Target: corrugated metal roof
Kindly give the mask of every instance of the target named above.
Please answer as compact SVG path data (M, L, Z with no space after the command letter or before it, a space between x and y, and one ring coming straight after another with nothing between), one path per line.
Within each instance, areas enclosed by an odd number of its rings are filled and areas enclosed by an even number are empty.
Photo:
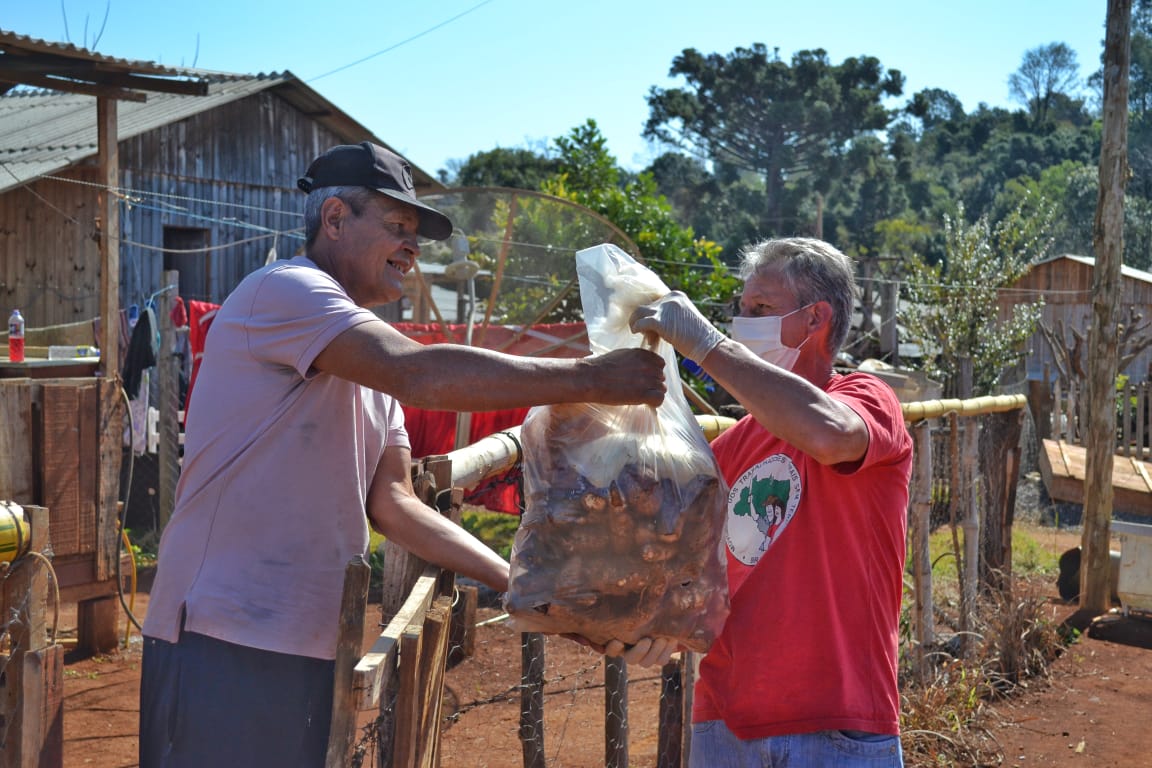
M99 64L106 71L120 71L129 70L135 74L178 77L197 79L202 75L193 69L167 67L154 62L124 59L105 55L68 43L55 43L0 29L0 48L32 54L43 54Z
M0 97L0 193L41 176L50 175L97 154L98 134L95 97L46 91L22 92L17 91ZM242 77L233 76L210 83L208 95L199 96L153 93L143 102L121 101L117 110L118 137L121 141L295 79L290 73Z
M1063 254L1057 256L1051 257L1038 262L1034 266L1055 262L1062 259L1066 259L1086 265L1094 269L1095 265L1095 258L1091 257L1072 254ZM1144 282L1152 283L1152 273L1136 269L1122 264L1121 267L1121 276L1130 278Z
M50 91L16 90L0 96L0 194L42 176L51 175L97 154L96 97ZM213 72L205 70L180 70L209 80L207 95L197 96L150 92L145 102L120 101L117 108L118 140L124 140L271 88L280 88L282 98L313 115L350 141L368 139L385 146L383 141L288 72L252 75ZM412 166L418 189L443 189L443 185L423 170Z

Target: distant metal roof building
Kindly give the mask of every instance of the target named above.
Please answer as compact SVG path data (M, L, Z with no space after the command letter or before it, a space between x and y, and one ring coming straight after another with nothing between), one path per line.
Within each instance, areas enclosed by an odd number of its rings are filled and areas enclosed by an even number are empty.
M73 46L41 41L0 30L0 139L0 193L97 156L98 127L96 117L97 93L118 98L117 139L121 141L272 88L280 97L341 136L389 145L289 72L250 75L185 68L178 69L103 56ZM413 166L413 174L418 193L444 187L425 171ZM179 81L161 80L161 76L186 78ZM23 87L13 87L12 82L25 83ZM45 55L54 57L45 65ZM62 74L54 78L53 69Z
M1082 264L1094 269L1095 265L1095 259L1094 257L1071 254L1063 254L1040 261L1033 265L1033 268L1043 265L1053 263L1063 259L1068 260ZM1121 276L1148 283L1152 283L1152 273L1121 264Z

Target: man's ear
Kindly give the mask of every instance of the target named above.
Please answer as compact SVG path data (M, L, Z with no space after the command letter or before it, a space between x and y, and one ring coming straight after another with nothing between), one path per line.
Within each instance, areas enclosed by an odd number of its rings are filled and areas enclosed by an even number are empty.
M833 315L833 309L830 303L826 301L818 301L809 307L808 322L808 329L810 334L814 333L821 330L827 331L831 326Z
M345 224L351 212L346 203L338 197L330 197L323 202L320 214L321 228L327 237L332 240L338 240Z

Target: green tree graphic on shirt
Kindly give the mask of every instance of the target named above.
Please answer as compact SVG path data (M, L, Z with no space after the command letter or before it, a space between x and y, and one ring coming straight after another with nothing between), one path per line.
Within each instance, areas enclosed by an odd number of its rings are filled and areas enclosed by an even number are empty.
M764 479L755 479L746 487L741 490L739 499L733 508L734 514L741 516L751 516L755 521L759 530L766 535L772 525L781 523L782 514L790 495L791 484L789 480L768 478Z

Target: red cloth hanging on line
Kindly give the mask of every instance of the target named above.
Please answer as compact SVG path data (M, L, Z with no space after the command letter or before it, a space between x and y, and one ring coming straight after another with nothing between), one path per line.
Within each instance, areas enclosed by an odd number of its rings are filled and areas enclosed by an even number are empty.
M186 423L189 403L203 354L205 340L209 329L221 305L203 301L191 300L186 300L189 331L189 348L192 359L188 386L184 406Z
M534 355L556 357L582 357L588 355L588 343L584 323L538 324L526 329L520 326L490 326L473 329L473 345L520 355ZM448 454L455 448L457 418L455 412L428 410L404 406L407 427L414 457ZM485 482L464 497L467 503L483 506L489 510L518 514L520 502L518 487L513 482L506 482L509 472ZM472 413L467 443L471 444L485 437L521 424L528 412L527 408ZM462 343L466 336L466 326L458 324L422 324L401 322L392 324L408 337L425 344L447 341Z
M588 343L584 323L539 324L528 328L517 326L487 326L473 329L472 345L519 355L534 355L554 357L582 357L588 355ZM455 412L430 410L403 406L414 458L447 454L455 448L457 416ZM192 360L185 407L186 415L204 348L206 336L220 305L201 301L188 300L189 348ZM495 478L465 496L465 501L493 510L516 514L519 508L518 490L514 484ZM521 425L529 409L522 408L472 413L468 439L469 445L489 435ZM461 324L427 324L398 322L391 325L407 336L423 344L445 342L464 343L467 328Z

